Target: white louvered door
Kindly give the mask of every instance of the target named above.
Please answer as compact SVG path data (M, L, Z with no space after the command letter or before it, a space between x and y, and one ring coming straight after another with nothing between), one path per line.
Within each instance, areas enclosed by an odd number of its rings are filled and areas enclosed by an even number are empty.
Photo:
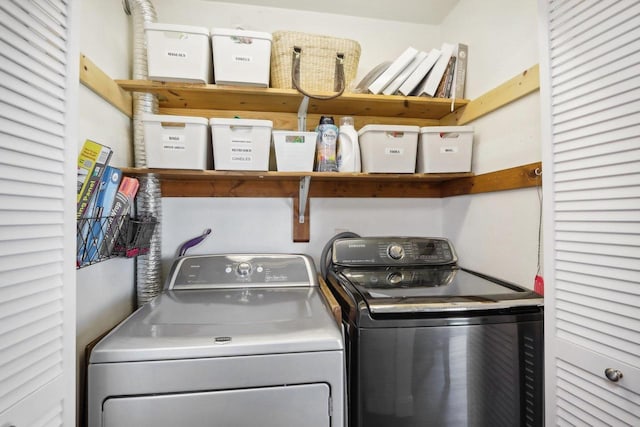
M77 0L1 0L0 5L0 426L42 426L75 425L75 271L74 267L76 144L75 136L78 75L78 53L75 16L78 4Z
M543 113L543 162L545 257L545 281L546 425L613 426L640 426L640 0L612 0L556 1L540 0L541 34L541 98Z

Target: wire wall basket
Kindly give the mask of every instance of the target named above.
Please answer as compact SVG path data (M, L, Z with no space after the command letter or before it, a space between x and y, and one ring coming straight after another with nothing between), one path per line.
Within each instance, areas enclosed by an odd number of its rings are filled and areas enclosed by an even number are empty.
M134 257L148 253L151 239L157 223L156 217L146 216L132 218L127 215L106 216L81 218L77 220L77 253L76 268L80 268L100 262L113 257Z

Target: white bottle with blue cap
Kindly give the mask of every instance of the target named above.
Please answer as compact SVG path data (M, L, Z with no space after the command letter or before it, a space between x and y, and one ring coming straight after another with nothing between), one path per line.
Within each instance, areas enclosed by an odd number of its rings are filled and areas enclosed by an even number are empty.
M358 134L354 127L354 121L353 117L346 116L341 118L339 130L338 147L337 160L339 172L361 172L361 162L360 149L358 139Z

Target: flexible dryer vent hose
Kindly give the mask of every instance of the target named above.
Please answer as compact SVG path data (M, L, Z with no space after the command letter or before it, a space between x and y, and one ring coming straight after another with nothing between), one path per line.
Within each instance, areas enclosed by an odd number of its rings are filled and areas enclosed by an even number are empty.
M136 266L136 279L137 305L141 306L159 294L162 290L161 277L161 231L162 221L160 181L157 176L151 174L140 178L140 188L138 192L136 208L138 215L147 215L155 217L158 223L150 243L150 248L147 255L137 257ZM147 49L144 28L144 22L157 22L157 14L151 2L147 0L123 0L123 8L127 14L132 16L133 22L133 57L132 78L138 80L148 80ZM136 167L145 168L147 164L142 117L144 113L158 114L158 100L154 94L134 92L133 97L133 133L134 163Z

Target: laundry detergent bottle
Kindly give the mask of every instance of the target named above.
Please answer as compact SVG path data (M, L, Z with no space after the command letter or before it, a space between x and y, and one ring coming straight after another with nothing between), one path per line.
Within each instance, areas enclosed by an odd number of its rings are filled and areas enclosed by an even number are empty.
M338 136L338 129L335 125L333 117L327 116L322 116L318 126L316 129L317 135L316 160L316 170L322 172L336 172L338 171L336 159L336 148Z
M354 127L354 122L353 117L346 116L341 118L339 130L337 159L338 169L339 172L361 172L361 164L360 149L358 139L358 134Z

